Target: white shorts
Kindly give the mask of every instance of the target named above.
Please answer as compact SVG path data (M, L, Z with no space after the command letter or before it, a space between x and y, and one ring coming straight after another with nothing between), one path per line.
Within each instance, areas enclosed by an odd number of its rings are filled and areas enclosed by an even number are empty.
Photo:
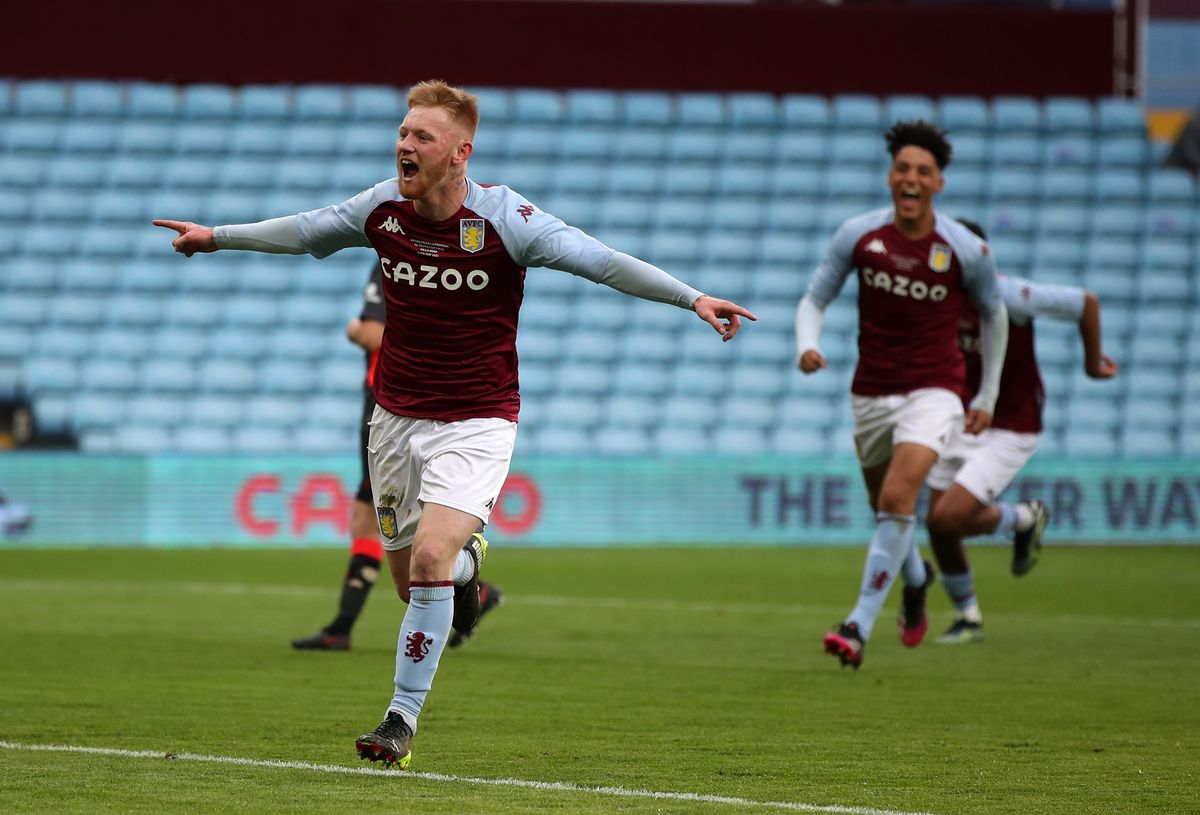
M960 396L950 391L939 388L924 388L904 394L873 397L851 395L855 424L854 431L857 454L862 468L870 468L890 460L894 444L914 443L941 453L955 427L963 425L964 412Z
M931 489L944 492L956 482L983 504L991 504L1011 483L1017 474L1033 455L1040 440L1040 434L1019 433L1001 429L989 429L975 437L958 428L940 458L929 473L926 482Z
M516 435L516 423L501 418L484 418L450 422L399 416L377 406L369 423L368 462L374 500L384 549L392 552L412 545L423 504L433 503L457 509L475 516L486 524L508 473Z

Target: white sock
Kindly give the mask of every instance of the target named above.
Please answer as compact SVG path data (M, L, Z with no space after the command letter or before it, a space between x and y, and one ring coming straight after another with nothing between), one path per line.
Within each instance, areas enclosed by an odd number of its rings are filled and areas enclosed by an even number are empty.
M465 585L474 575L474 559L466 549L463 549L458 552L452 571L451 580L457 586Z
M1027 531L1034 526L1035 519L1031 504L1023 502L1015 506L1016 515L1015 530L1019 532Z

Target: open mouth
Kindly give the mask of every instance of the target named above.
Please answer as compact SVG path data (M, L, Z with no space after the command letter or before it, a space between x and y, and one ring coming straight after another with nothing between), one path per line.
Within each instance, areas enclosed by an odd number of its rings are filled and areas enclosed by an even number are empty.
M918 201L920 200L920 194L918 191L908 190L902 190L899 197L903 200Z
M412 180L419 172L418 166L410 160L406 159L400 159L400 165L401 175L404 180Z

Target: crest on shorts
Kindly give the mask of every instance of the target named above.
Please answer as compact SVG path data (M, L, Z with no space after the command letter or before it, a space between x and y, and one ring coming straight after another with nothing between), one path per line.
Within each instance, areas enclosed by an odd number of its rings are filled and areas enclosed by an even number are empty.
M377 506L377 514L380 531L382 535L390 540L396 539L398 533L398 524L395 509L391 507Z
M485 238L485 219L460 219L460 246L463 250L473 253L478 252L484 248Z
M949 246L939 243L934 243L931 247L928 264L933 271L939 273L944 273L949 269L952 257L952 251Z

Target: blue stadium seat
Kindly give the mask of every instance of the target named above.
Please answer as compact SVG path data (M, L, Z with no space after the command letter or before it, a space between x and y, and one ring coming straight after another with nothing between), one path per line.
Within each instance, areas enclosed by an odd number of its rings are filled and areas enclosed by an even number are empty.
M142 394L134 395L130 400L128 410L128 420L134 424L171 428L181 423L186 404L186 400L178 396L165 394Z
M991 141L986 135L974 133L954 134L953 139L952 167L956 169L962 167L979 168L987 164L992 152L992 146Z
M703 252L704 261L710 264L714 263L723 265L727 268L746 268L753 263L758 253L759 238L753 236L719 232L711 235L705 244Z
M742 191L742 180L736 184L732 184L722 192L728 195L748 196L735 201L726 201L718 202L711 213L710 226L714 229L726 232L747 233L757 235L764 228L766 216L765 212L766 206L760 198L752 198ZM755 173L750 171L740 175L747 189L758 179Z
M248 402L245 398L234 396L195 395L184 404L183 420L192 426L204 426L227 429L243 424L246 418Z
M234 428L230 434L230 446L234 452L246 454L276 454L290 452L293 448L291 434L282 428L274 425L258 425L252 424Z
M902 95L887 96L884 101L883 121L889 124L899 121L906 121L923 120L932 124L936 122L936 115L933 101L930 97L918 95ZM956 152L958 147L956 139L955 146Z
M770 434L770 448L775 453L785 455L810 456L816 456L824 454L827 440L826 433L821 430L813 428L781 427Z
M236 96L234 116L244 120L282 120L290 117L292 110L292 97L290 89L280 85L244 85Z
M1043 199L1048 203L1086 203L1092 196L1093 176L1088 170L1052 168L1045 171L1043 177Z
M1118 203L1114 202L1108 206L1095 208L1092 223L1092 234L1094 238L1104 238L1123 237L1133 240L1141 233L1144 217L1142 208L1138 205Z
M619 374L616 378L618 389L605 404L602 411L607 425L619 427L628 427L645 430L658 426L661 421L661 401L651 395L634 390L620 390L620 378ZM645 376L656 376L659 380L663 379L662 372L656 368L652 368L645 372Z
M120 139L121 130L117 124L108 122L81 120L68 122L62 129L61 149L66 153L92 156L95 162L101 157L107 157L116 150Z
M54 80L27 80L15 84L14 109L18 116L29 117L63 117L69 113L68 83Z
M991 140L991 162L995 165L998 172L1004 172L1013 167L1036 167L1042 163L1042 142L1036 136L1023 133L1001 133Z
M181 99L175 86L166 84L143 82L134 82L128 88L128 111L131 119L138 120L175 118L180 113Z
M90 156L63 156L49 163L46 181L49 186L70 188L74 191L85 194L104 185L104 176L107 172L106 162L97 160Z
M823 165L827 159L830 149L830 141L822 131L788 131L781 134L776 144L775 158L786 167L797 165Z
M4 297L28 295L32 297L45 298L42 302L49 302L48 294L59 285L62 264L52 259L40 258L18 258L7 262L0 267L0 291L4 291ZM4 320L0 320L0 324L4 324ZM30 300L21 302L36 302Z
M577 360L572 363L561 367L558 372L555 393L564 396L586 397L593 399L602 398L612 391L611 368L603 362L595 362L583 360Z
M983 224L989 236L1031 236L1039 226L1037 214L1032 208L1026 207L1004 206L995 206L989 208L983 220Z
M674 196L708 196L714 191L716 179L710 165L704 164L687 165L680 164L667 166L663 178L663 190L666 194Z
M1044 164L1053 167L1073 167L1088 169L1095 163L1095 146L1090 138L1085 136L1074 135L1058 137L1044 141Z
M80 393L75 396L71 406L72 426L79 431L97 428L110 428L127 420L128 404L128 397L110 394Z
M552 456L580 455L592 452L592 445L590 437L586 430L578 428L562 428L550 426L542 429L526 441L518 443L526 453L531 452Z
M163 428L134 425L123 425L115 428L112 434L115 451L130 454L141 454L145 455L168 452L172 445L171 433Z
M213 120L222 121L235 117L235 92L230 86L210 83L201 83L184 86L182 93L182 101L181 112L184 117L194 120Z
M563 102L562 97L558 92L542 89L525 88L514 90L512 114L515 121L528 124L539 123L555 123L561 121L563 117Z
M25 155L34 154L46 155L56 152L60 146L65 128L55 121L45 121L17 119L8 125L4 134L4 140L9 152Z
M1163 264L1157 265L1149 260L1141 267L1141 272L1137 277L1137 298L1144 304L1153 303L1157 312L1168 304L1178 304L1182 307L1192 301L1192 286L1188 268ZM1161 314L1165 320L1167 314Z
M601 455L616 456L642 456L650 454L652 448L648 434L643 431L633 428L618 426L605 426L596 431L592 440L595 452Z
M1100 173L1096 178L1096 203L1104 205L1119 203L1140 204L1145 197L1145 182L1138 170L1129 170L1113 169L1105 173Z
M29 219L33 199L33 194L23 189L9 188L0 187L0 220L18 222L23 222Z
M1135 269L1140 259L1140 252L1138 248L1125 240L1100 238L1094 238L1088 245L1087 265L1093 269L1108 268ZM1102 215L1097 214L1098 221Z
M348 113L353 119L363 121L380 121L396 128L404 118L407 108L407 103L404 94L394 86L382 85L359 85L348 88Z
M267 394L285 394L293 397L313 393L319 385L315 378L315 370L311 364L301 360L268 359L260 365L260 392Z
M996 262L1001 270L1011 274L1024 274L1023 270L1029 267L1032 259L1031 243L1026 239L1007 236L1000 234L988 242L994 251Z
M625 121L629 124L639 126L665 126L672 122L674 111L674 106L670 95L659 92L650 92L634 91L623 94Z
M45 160L27 156L7 155L0 153L0 189L8 189L13 187L30 188L38 186L46 176L49 162Z
M565 112L567 120L574 123L589 124L616 124L620 118L620 98L616 92L604 90L571 90L565 94Z
M501 123L509 121L512 117L512 95L510 91L504 88L482 87L472 91L478 98L481 121Z
M328 158L338 153L341 147L343 129L335 125L310 123L289 128L283 146L285 152L290 156L317 158Z
M743 92L730 94L727 99L729 115L729 120L735 128L763 128L772 129L778 126L780 119L780 113L776 98L772 94Z
M112 187L142 191L157 187L162 179L168 162L161 157L139 156L137 157L120 157L101 165L105 168L108 187Z
M618 314L614 314L617 320L590 324L601 330L588 330L581 328L584 324L581 319L581 327L567 333L560 347L560 351L565 351L567 361L580 361L586 364L602 364L615 362L619 355L619 347L613 338L613 330L622 324L622 320ZM580 312L582 318L584 312Z
M1038 233L1053 236L1078 238L1087 232L1091 218L1091 209L1086 205L1058 204L1042 208L1037 215L1035 226Z
M260 121L244 121L230 128L229 152L238 155L268 157L272 162L281 154L288 129L285 125L274 122Z
M850 132L832 140L830 157L835 164L877 166L885 155L883 141L878 134L873 132L859 133ZM879 182L883 184L883 177L881 173Z
M1195 181L1186 170L1171 168L1153 170L1149 176L1148 190L1150 203L1161 205L1176 204L1183 205L1196 205Z
M1196 209L1185 204L1154 206L1146 211L1144 220L1143 233L1147 238L1161 237L1185 239L1190 238L1196 233L1197 215Z
M162 181L163 186L169 189L196 190L206 190L218 184L223 159L213 156L195 156L193 157L180 157L167 163Z
M529 124L521 127L520 136L509 140L507 146L508 155L512 158L526 160L549 161L560 152L560 130L557 125L547 124Z
M673 162L715 162L719 154L725 147L721 140L715 138L708 132L701 130L689 130L680 128L674 131L668 138L668 147L667 158Z
M293 113L294 119L301 121L321 120L337 122L344 121L347 117L348 98L344 86L314 84L299 86L294 93L294 106Z
M835 166L831 167L824 179L823 190L825 196L831 200L850 202L867 209L877 198L886 193L885 178L874 169L852 166Z
M608 162L614 153L618 139L614 131L606 128L591 126L566 128L559 139L562 157L568 161L585 160L593 162ZM570 169L571 165L560 166L560 171Z
M273 342L276 334L281 332L272 331L265 336L262 331L255 329L228 327L212 329L207 335L201 333L200 348L206 358L257 362L269 353L269 344Z
M882 107L877 97L864 95L848 94L834 97L832 104L832 124L841 135L850 131L868 131L877 134L891 125L891 122L884 123L882 117Z
M1038 198L1041 187L1038 175L1030 169L1007 168L990 173L989 178L989 195L994 202L1005 202L1017 206L1033 204Z
M719 454L726 455L763 455L770 451L766 435L762 430L735 426L722 426L714 430L711 437L712 448Z
M1095 130L1095 112L1090 101L1080 97L1053 97L1046 100L1044 107L1044 118L1047 131L1052 135L1059 135L1068 133L1089 135Z
M699 232L708 219L709 201L704 199L665 199L654 210L654 227L657 231L668 230L676 228L686 228L695 232ZM698 241L702 239L700 234L692 234L687 236Z
M676 95L675 121L684 128L705 128L714 129L727 123L728 119L725 109L725 100L720 94L712 93L689 92Z
M1116 270L1094 269L1087 272L1085 276L1085 286L1100 298L1102 306L1102 323L1107 334L1109 330L1107 322L1112 301L1125 301L1132 300L1136 293L1134 277L1125 270Z
M83 363L81 371L81 387L90 392L128 392L136 389L138 382L138 373L136 364L129 360L105 359L101 358L88 360Z
M177 152L183 155L199 155L222 156L228 152L231 141L231 132L227 124L219 124L207 123L192 123L177 130L175 138Z
M173 124L135 119L131 119L125 124L118 137L118 147L121 152L137 156L154 155L164 155L174 152L179 131Z
M193 454L224 454L229 452L231 446L228 432L224 429L207 425L184 425L174 432L172 442L172 449L178 452Z
M780 108L781 117L783 126L789 130L825 130L832 120L829 102L825 97L816 95L790 94L782 97Z
M951 132L956 151L958 137L969 132L985 133L991 126L991 117L986 103L979 97L946 96L939 101L937 121L940 127Z
M1175 434L1168 429L1160 428L1141 427L1139 428L1126 428L1121 439L1121 455L1127 459L1172 457L1178 448Z
M590 428L600 423L603 418L602 404L593 397L555 395L544 401L545 408L544 417L549 425L558 428Z
M254 365L241 361L218 359L210 359L201 362L198 372L198 384L205 392L217 394L248 394L257 392L259 388L258 371Z
M667 140L664 133L654 130L632 128L625 131L616 142L617 157L622 161L614 170L618 172L624 169L625 162L632 161L645 163L659 162L666 157Z
M1139 102L1133 99L1121 98L1106 98L1098 101L1097 106L1096 129L1104 136L1120 135L1144 138L1146 133L1146 123L1145 114Z
M992 103L992 119L994 131L998 134L1023 132L1024 133L1035 134L1040 131L1042 115L1041 109L1036 100L1030 97L1014 97L996 97Z
M51 221L38 223L26 228L21 237L20 246L23 253L30 256L43 257L64 257L75 254L79 248L81 233L65 228Z
M805 197L773 201L766 212L766 235L764 240L769 240L778 235L783 235L795 240L795 233L813 233L822 222L822 208L810 193Z
M1146 165L1148 158L1147 143L1143 137L1126 137L1115 136L1101 139L1098 145L1096 155L1097 164L1102 168L1117 168L1138 169Z
M191 329L204 329L214 327L223 317L227 308L223 302L214 298L191 296L170 298L165 304L165 323ZM158 310L163 310L161 305Z

